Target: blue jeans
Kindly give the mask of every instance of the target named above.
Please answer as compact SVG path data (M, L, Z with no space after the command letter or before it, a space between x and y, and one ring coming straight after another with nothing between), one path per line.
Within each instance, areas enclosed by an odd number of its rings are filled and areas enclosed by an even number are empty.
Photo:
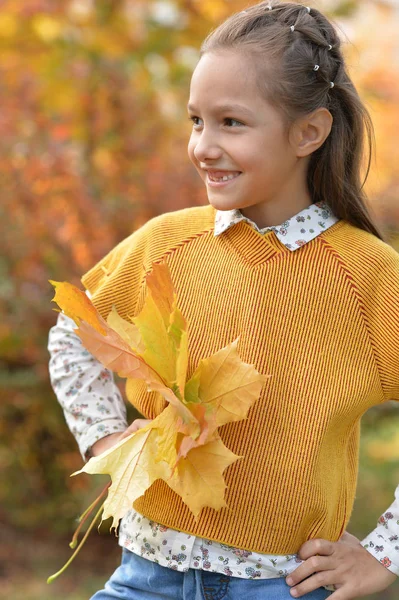
M106 584L104 589L96 593L91 600L191 600L248 600L293 600L284 577L259 580L249 580L201 570L191 569L184 573L173 570L143 558L124 548L122 552L122 562ZM319 589L300 598L303 600L326 600L332 593L323 588Z

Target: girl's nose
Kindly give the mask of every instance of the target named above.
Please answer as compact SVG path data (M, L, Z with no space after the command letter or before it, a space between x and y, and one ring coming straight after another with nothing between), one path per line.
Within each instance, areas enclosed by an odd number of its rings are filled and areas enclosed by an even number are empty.
M204 129L199 135L194 146L193 152L196 160L202 163L206 163L207 161L212 159L216 159L220 157L222 153L222 151L218 143L216 138L210 132L206 133Z

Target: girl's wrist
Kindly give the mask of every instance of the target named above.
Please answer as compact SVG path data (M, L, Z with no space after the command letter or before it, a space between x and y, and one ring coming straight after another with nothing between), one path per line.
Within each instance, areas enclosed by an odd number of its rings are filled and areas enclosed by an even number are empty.
M118 432L104 437L93 444L89 450L87 451L86 456L89 458L96 456L102 453L109 448L116 444L119 440L121 436L122 432Z

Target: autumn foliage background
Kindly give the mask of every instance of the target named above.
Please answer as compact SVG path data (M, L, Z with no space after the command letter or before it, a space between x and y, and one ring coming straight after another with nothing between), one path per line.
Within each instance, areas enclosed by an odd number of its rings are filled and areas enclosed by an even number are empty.
M157 214L207 202L205 189L188 159L186 149L191 127L186 114L190 77L197 60L200 43L210 29L234 11L243 9L252 2L233 0L1 0L0 5L0 223L0 398L0 598L43 600L58 598L84 600L98 589L119 562L119 548L103 527L99 536L95 531L81 557L61 580L46 588L45 577L59 568L69 555L68 541L76 519L102 485L85 476L70 478L70 474L83 463L49 384L47 342L48 330L57 320L50 301L53 295L48 279L65 280L78 284L81 274L132 231ZM390 242L399 250L399 106L399 8L397 0L309 0L308 5L320 8L335 19L343 34L350 72L372 116L376 130L377 152L367 186L372 210ZM358 495L349 531L360 537L372 530L380 514L393 501L393 492L399 481L399 410L394 402L369 412L363 419L363 439ZM397 583L378 598L394 598L399 588Z

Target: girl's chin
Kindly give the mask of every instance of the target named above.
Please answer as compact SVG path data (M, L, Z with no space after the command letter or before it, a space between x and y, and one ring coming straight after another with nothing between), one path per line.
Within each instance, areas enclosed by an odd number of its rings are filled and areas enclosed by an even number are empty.
M211 205L217 210L226 211L240 208L240 202L235 201L235 202L230 200L226 198L225 199L221 198L210 198L208 195L208 200L210 205Z

